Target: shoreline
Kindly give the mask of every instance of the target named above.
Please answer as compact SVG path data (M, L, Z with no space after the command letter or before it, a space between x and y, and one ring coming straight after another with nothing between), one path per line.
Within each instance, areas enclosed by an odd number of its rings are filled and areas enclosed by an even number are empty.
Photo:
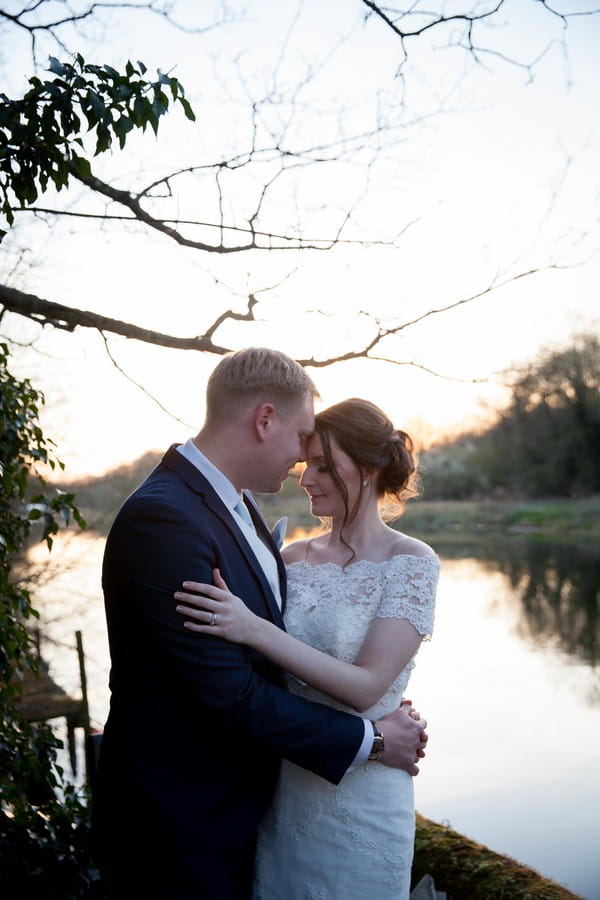
M504 500L486 499L478 501L468 500L442 500L436 501L418 500L408 504L400 522L407 522L408 528L431 533L447 532L452 533L460 532L474 536L480 535L487 530L517 536L537 536L552 539L562 538L595 539L600 538L600 497L596 495L584 498L552 498L536 500Z
M415 852L411 877L415 885L426 874L432 875L437 890L447 892L447 900L533 900L582 900L578 895L527 866L504 854L497 853L448 827L426 818L416 812Z
M478 500L438 500L416 499L408 502L402 514L391 524L398 530L421 536L482 539L488 536L501 534L507 537L530 537L555 541L596 541L600 539L600 495L593 495L585 498L559 498L507 500L486 498ZM292 485L286 485L279 495L258 495L259 502L270 525L282 516L289 516L288 536L293 537L294 531L312 531L319 528L319 521L311 515L304 496Z

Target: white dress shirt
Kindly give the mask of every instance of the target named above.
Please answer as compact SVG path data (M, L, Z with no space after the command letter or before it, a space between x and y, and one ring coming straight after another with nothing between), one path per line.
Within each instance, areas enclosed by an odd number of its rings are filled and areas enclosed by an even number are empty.
M260 537L256 531L246 506L246 518L241 514L237 507L240 502L244 503L243 496L239 494L234 486L195 445L191 439L178 449L186 459L196 466L209 482L235 520L254 553L268 581L276 601L280 609L282 605L280 589L279 574L276 561L270 549Z
M177 447L178 451L201 472L227 508L242 531L263 570L281 609L281 598L278 573L276 560L267 545L260 539L253 526L248 524L235 508L242 497L235 487L223 473L201 452L190 437L184 444ZM366 761L371 750L374 734L370 720L363 719L364 727L364 736L357 754L347 771L349 772Z

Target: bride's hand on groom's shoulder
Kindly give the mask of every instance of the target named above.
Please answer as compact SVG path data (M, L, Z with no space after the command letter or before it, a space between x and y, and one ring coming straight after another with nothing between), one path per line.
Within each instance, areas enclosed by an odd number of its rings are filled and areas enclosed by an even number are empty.
M230 592L218 569L213 569L214 585L189 581L184 582L181 591L177 591L174 596L177 603L176 612L185 617L184 628L197 633L223 638L231 642L251 645L258 619L246 606L240 598Z
M413 776L419 773L418 760L424 757L428 736L426 731L427 723L413 707L410 701L404 701L399 709L378 720L377 724L384 736L384 751L380 759L381 763L390 767L403 769Z

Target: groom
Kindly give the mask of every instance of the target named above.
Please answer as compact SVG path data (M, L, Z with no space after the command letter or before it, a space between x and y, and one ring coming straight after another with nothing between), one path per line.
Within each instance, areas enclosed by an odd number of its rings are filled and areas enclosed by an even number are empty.
M402 709L378 722L384 742L372 723L287 693L279 668L255 651L214 637L201 638L185 629L172 597L186 579L209 583L217 566L228 585L256 613L281 626L286 587L283 562L255 503L241 491L278 492L293 465L304 458L305 441L314 429L314 385L301 366L277 351L251 348L224 357L208 380L205 424L195 439L169 449L160 464L122 506L108 536L102 570L111 660L111 707L103 738L94 793L94 829L109 897L172 900L242 900L249 897L256 830L272 796L282 756L337 785L347 771L377 754L381 762L414 773L427 738L422 726Z

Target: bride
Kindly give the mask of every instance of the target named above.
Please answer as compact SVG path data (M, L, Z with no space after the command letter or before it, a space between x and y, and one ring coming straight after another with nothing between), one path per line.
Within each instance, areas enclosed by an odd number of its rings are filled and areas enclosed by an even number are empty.
M306 468L300 480L309 497L313 516L330 519L330 531L287 546L283 552L288 577L288 598L285 613L286 632L250 612L241 600L229 592L217 569L214 586L188 582L176 597L187 628L250 646L278 663L288 674L288 689L309 698L376 720L401 705L414 663L413 659L423 638L431 634L440 561L428 545L388 527L382 517L379 503L385 499L405 500L415 471L411 440L406 433L394 429L386 414L368 401L351 398L316 415L316 429L307 446ZM358 900L370 895L382 900L405 900L409 896L415 825L412 776L402 770L389 768L372 759L349 772L337 787L285 760L273 805L262 824L258 840L254 894L255 900Z

